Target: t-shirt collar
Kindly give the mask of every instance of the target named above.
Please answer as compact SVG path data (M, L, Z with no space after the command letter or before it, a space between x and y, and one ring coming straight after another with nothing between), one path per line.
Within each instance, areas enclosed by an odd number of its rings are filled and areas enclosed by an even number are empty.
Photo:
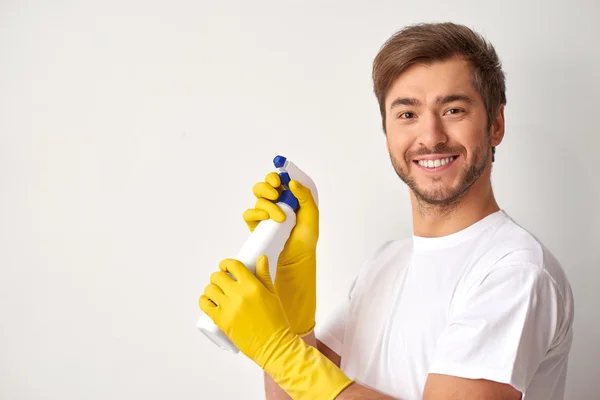
M508 218L508 216L504 210L500 210L487 216L473 224L457 232L441 237L424 237L413 235L414 250L434 250L453 246L472 238L491 226L502 220Z

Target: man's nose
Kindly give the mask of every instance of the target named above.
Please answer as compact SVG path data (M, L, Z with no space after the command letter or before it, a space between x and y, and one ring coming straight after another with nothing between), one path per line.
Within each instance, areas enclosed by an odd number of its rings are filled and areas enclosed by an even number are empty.
M438 144L447 142L448 138L441 117L436 115L429 114L422 116L421 120L423 125L419 135L418 140L422 146L431 149L435 148Z

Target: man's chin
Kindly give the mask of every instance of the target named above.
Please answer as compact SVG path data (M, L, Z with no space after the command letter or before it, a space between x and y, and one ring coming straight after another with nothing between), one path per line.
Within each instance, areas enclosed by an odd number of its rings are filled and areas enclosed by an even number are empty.
M441 180L433 182L429 180L423 185L418 184L414 176L408 174L400 173L396 170L397 174L401 179L410 189L413 194L420 203L422 203L434 206L448 206L453 204L460 198L459 187L456 186Z
M446 190L425 191L419 190L413 190L414 195L420 202L428 204L434 206L446 206L455 203L459 196L455 190L446 189Z

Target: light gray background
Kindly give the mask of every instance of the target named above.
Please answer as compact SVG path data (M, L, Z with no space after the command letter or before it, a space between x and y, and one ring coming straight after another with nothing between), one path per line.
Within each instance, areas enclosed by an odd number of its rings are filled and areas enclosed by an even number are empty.
M321 198L321 232L318 274L318 322L323 320L345 293L359 266L384 240L411 235L410 205L406 188L393 172L386 152L370 76L372 59L386 39L406 23L449 20L469 25L487 36L499 51L507 76L506 136L497 153L492 180L500 205L548 246L562 262L572 284L576 302L575 334L568 379L566 399L593 399L600 391L598 256L600 187L597 170L600 82L599 1L382 1L224 2L119 0L105 1L1 1L0 10L0 399L259 399L263 397L261 370L241 355L235 356L218 350L194 328L199 314L197 300L220 259L234 255L247 236L241 213L253 204L252 185L272 170L271 159L278 153L288 156L316 180Z

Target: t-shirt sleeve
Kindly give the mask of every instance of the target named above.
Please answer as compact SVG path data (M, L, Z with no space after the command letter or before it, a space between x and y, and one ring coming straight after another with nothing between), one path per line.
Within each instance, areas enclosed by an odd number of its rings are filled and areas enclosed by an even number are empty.
M556 284L546 272L538 266L529 264L494 267L477 285L471 289L456 310L452 311L445 329L439 339L429 372L473 379L484 379L509 384L524 393L536 370L552 346L560 322L562 310L562 300Z
M363 264L349 287L348 294L337 306L324 322L316 325L315 332L316 338L327 346L341 356L348 319L348 314L353 300L355 301L356 292L361 292L360 283L369 272L372 265L378 265L377 258L383 254L385 254L385 250L389 248L391 244L396 242L394 240L390 240L381 245L370 259Z
M348 302L343 302L337 306L330 316L322 325L318 325L315 329L316 338L336 353L336 354L341 355L342 348L344 337L346 322L347 311L349 306Z
M345 332L348 312L350 305L350 301L353 290L356 284L357 278L355 278L350 287L347 297L340 302L326 320L315 328L315 334L316 338L336 353L336 354L341 355Z

